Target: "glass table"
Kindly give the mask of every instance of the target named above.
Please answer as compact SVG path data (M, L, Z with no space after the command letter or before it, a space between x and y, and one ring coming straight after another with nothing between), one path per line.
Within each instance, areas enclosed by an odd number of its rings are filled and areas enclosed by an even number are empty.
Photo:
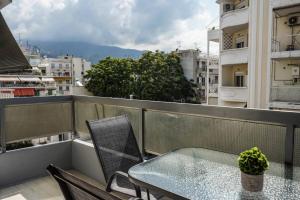
M242 189L240 181L240 171L237 165L237 157L239 156L198 148L187 148L174 151L137 165L131 168L128 173L130 181L139 186L153 190L173 199L230 199L300 199L300 168L296 167L290 168L282 164L274 163L270 163L270 169L265 173L264 188L263 192L255 193L247 192Z

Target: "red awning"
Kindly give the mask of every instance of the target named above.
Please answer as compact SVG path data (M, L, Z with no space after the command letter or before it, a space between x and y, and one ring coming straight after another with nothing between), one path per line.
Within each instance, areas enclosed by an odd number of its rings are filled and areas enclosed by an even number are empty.
M14 94L15 97L22 97L31 96L35 96L35 92L33 88L17 88L19 89L15 89Z

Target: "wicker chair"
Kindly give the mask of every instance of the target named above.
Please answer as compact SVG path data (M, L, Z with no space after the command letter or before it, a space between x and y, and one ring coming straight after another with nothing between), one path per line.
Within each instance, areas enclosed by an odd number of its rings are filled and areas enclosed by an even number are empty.
M48 173L56 180L59 185L62 192L66 200L120 200L122 199L109 193L84 181L81 179L63 170L52 165L49 165L47 168Z
M142 162L143 162L143 158L141 154L135 137L133 131L132 127L126 115L121 116L93 121L87 121L87 125L91 134L91 137L95 147L96 153L101 164L103 171L107 184L106 191L110 192L112 190L124 193L133 196L146 198L151 199L156 199L159 197L155 197L146 190L147 194L144 192L137 186L129 182L128 177L128 170L133 166Z

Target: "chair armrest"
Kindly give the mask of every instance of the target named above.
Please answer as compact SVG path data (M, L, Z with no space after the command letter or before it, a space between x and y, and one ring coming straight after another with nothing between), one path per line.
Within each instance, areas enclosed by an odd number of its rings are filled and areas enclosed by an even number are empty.
M129 181L129 179L128 174L121 171L116 171L109 179L107 183L106 190L107 192L111 192L112 191L111 186L112 183L116 176L124 177L124 178L128 179L128 180L134 187L136 192L136 196L140 198L141 198L141 190L139 186L137 186Z

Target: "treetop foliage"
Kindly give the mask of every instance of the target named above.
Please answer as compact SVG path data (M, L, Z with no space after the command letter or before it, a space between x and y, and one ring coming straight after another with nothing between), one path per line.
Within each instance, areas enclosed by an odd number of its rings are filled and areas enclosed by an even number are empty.
M116 58L108 57L97 64L92 66L92 69L88 71L86 77L88 81L86 88L96 96L110 97L127 98L131 95L133 95L138 99L160 101L192 102L195 96L195 93L193 89L193 84L185 78L180 62L179 56L175 53L166 53L158 51L155 52L147 51L137 60L129 58Z

